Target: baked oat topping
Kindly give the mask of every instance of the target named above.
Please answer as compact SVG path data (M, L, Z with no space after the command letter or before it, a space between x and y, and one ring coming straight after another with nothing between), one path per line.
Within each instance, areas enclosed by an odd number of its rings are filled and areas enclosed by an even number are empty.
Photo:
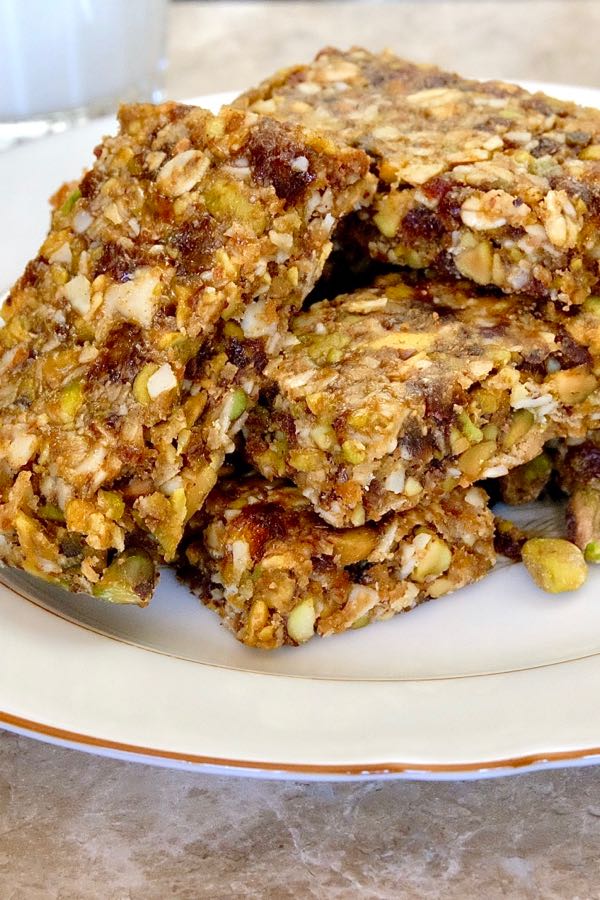
M356 47L347 52L331 49L322 50L311 64L283 70L240 97L236 105L269 115L280 121L301 123L367 151L380 184L372 206L348 220L345 240L360 244L377 259L421 269L434 264L444 270L505 291L546 296L566 304L582 302L600 280L600 112L538 94L531 94L509 83L472 81L434 67L409 63L386 51L377 55Z

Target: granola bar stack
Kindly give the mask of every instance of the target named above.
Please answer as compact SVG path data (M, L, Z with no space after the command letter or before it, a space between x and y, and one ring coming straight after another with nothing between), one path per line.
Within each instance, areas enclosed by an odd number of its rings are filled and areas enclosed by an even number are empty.
M382 53L324 50L312 64L282 71L217 114L175 104L122 108L119 133L96 148L97 161L80 183L58 193L49 236L7 299L3 313L0 402L0 558L72 589L117 602L148 603L160 562L173 563L242 642L264 649L301 642L386 618L481 578L494 564L494 521L481 480L492 480L510 501L529 500L544 487L556 466L572 495L570 536L585 550L600 538L600 517L581 484L573 488L574 450L546 452L548 447L592 446L600 415L600 113L497 82L479 83ZM336 261L323 281L322 271L334 245ZM234 450L238 462L221 469Z

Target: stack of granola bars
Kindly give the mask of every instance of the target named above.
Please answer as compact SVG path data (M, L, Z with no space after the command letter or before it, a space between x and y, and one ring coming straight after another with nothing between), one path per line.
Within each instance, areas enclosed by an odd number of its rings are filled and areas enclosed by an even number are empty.
M0 340L0 556L5 563L108 601L145 605L153 594L159 564L174 564L242 642L266 649L382 620L479 579L493 566L495 525L482 480L510 502L528 502L554 480L570 495L568 541L529 539L502 523L497 540L512 556L521 551L537 582L551 591L577 588L600 553L600 439L595 435L600 409L600 162L600 113L497 82L482 83L356 49L323 51L312 64L282 71L217 114L177 104L127 106L120 112L120 132L96 148L97 161L81 180L57 191L49 236L5 302Z

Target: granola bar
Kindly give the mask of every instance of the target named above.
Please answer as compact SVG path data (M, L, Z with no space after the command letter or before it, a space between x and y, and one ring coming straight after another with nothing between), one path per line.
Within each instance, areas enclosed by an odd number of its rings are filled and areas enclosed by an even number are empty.
M147 603L155 581L155 561L173 559L186 522L202 504L258 390L262 370L285 336L289 311L298 307L317 279L331 247L330 235L337 221L369 194L368 158L360 151L336 147L331 140L249 113L225 108L218 116L197 108L170 103L159 106L135 105L120 109L120 132L96 147L96 162L74 190L58 193L49 235L4 304L0 344L0 559L75 590L89 591L117 602Z
M266 478L290 477L326 520L337 527L362 525L366 520L377 520L389 510L408 510L430 495L506 474L510 469L539 455L546 441L557 436L583 437L600 415L597 360L578 339L593 318L584 306L571 316L559 310L527 308L519 296L483 294L468 283L419 282L394 274L377 279L375 286L316 304L293 319L290 327L296 341L264 370L270 384L262 403L249 416L245 424L249 460Z
M410 64L387 51L377 55L355 47L347 52L324 49L311 64L283 70L237 100L238 105L271 115L281 121L300 122L368 151L380 183L373 206L349 220L349 237L367 245L372 256L392 263L420 268L433 265L485 285L496 285L504 291L546 296L568 303L579 303L592 291L600 278L600 111L524 91L511 83L470 81L432 66Z
M267 649L304 643L316 634L325 636L360 627L411 609L425 600L442 596L482 577L494 565L493 535L494 527L485 492L479 488L452 491L448 495L402 515L391 514L380 522L353 529L335 530L320 519L298 489L281 482L270 484L257 476L218 484L194 523L195 530L186 549L182 577L191 584L203 603L221 616L225 625L246 645Z

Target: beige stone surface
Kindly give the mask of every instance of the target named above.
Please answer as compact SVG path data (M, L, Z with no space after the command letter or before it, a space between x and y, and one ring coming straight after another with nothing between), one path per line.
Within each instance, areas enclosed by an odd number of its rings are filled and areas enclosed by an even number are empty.
M312 784L266 782L205 776L101 759L5 734L0 740L0 896L5 900L184 900L252 898L258 900L399 900L458 900L503 898L593 900L600 897L600 772L596 769L538 773L497 780L466 783L408 783Z
M61 749L4 733L0 737L0 900L130 900L264 898L323 898L493 900L497 898L600 900L600 769L553 771L482 782L319 784L279 783L219 778L129 764ZM422 0L392 3L200 3L175 5L170 11L168 94L177 97L244 87L279 66L307 59L322 45L361 43L375 49L388 45L410 58L433 61L469 74L600 85L600 2L591 0Z

